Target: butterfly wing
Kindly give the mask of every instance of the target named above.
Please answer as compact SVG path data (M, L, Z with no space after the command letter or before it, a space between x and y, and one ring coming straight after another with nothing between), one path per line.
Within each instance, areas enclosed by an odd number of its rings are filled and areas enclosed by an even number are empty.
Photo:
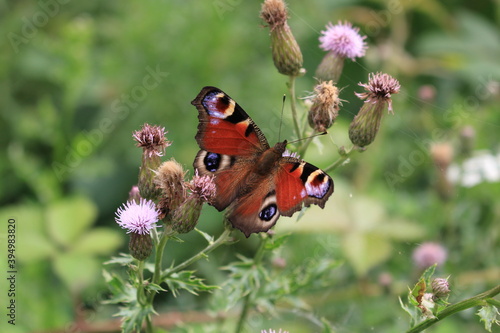
M294 212L301 210L303 206L309 207L312 204L316 204L322 208L324 208L325 203L334 191L334 184L333 180L327 173L313 165L302 160L292 157L284 157L281 161L275 180L277 184L277 206L282 215L287 216L292 216Z
M217 189L217 195L213 204L219 211L224 209L235 200L241 191L246 177L259 154L268 149L269 145L262 132L244 110L230 97L218 88L206 86L202 89L192 103L198 110L199 125L196 139L201 149L196 156L193 166L202 175L215 175L215 182Z
M230 97L218 88L206 86L202 89L198 95L191 103L197 107L199 122L197 135L195 137L201 149L218 154L234 156L251 156L270 148L269 145L262 132L244 110Z
M318 204L322 209L334 190L333 180L325 172L311 164L293 157L282 157L279 162L279 167L270 173L266 178L261 180L253 190L230 205L228 217L233 226L241 230L247 237L252 233L268 231L276 222L280 215L291 216L297 211L301 210L303 206L308 207L312 204Z

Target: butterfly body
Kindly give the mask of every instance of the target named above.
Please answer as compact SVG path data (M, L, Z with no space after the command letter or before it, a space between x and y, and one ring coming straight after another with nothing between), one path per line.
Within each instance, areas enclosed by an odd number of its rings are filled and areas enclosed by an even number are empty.
M276 143L274 147L270 147L264 135L245 111L220 89L213 87L204 87L192 102L198 109L199 124L196 139L201 149L198 153L193 164L195 169L202 175L214 175L217 193L212 205L220 211L228 208L227 217L234 227L238 228L248 237L251 233L267 231L274 225L280 215L289 216L303 207L314 203L323 208L326 201L333 192L333 181L325 172L310 164L293 156L286 156L286 141Z

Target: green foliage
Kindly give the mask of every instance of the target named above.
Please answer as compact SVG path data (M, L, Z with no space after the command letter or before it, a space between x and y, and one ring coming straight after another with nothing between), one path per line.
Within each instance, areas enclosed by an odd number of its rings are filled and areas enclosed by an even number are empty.
M324 53L318 47L318 35L328 21L349 20L368 36L368 56L355 62L347 61L338 85L344 102L336 122L327 136L313 139L305 159L325 169L342 146L348 147L347 127L362 103L353 96L369 72L384 71L399 79L404 90L393 98L395 116L384 116L378 137L366 152L354 154L330 175L335 179L335 192L324 209L309 208L298 222L281 217L274 238L267 242L261 264L255 265L256 236L215 250L222 227L221 214L207 206L197 227L203 232L178 236L182 243L166 245L159 282L150 282L156 264L144 262L145 292L155 296L167 288L165 296L154 300L160 316L172 310L208 312L207 307L230 310L222 327L233 329L246 295L258 306L249 310L252 331L281 327L294 333L327 330L401 332L409 327L396 302L417 279L411 251L421 242L437 241L447 249L448 260L434 272L456 284L449 301L439 313L498 283L500 215L498 180L488 178L497 173L499 130L499 5L495 2L455 1L451 7L434 0L420 2L348 1L289 2L290 26L303 52L307 74L296 82L297 97L307 96L315 83L313 74ZM190 167L196 152L196 111L189 103L202 85L218 85L239 102L261 128L272 145L278 139L281 104L287 80L273 68L268 31L259 27L259 1L199 1L194 7L178 1L110 2L15 1L1 4L0 109L0 220L13 217L18 221L16 251L20 272L17 301L20 309L16 332L64 330L72 325L82 304L88 325L109 320L114 310L130 318L123 326L132 331L135 323L155 313L151 307L136 303L138 286L128 282L138 278L137 264L128 254L109 261L131 270L126 278L115 272L105 273L105 287L99 277L101 259L126 248L126 235L113 223L113 212L126 198L132 184L136 184L140 153L132 148L131 133L146 122L164 125L173 144L165 154ZM454 149L452 163L460 175L481 180L472 187L454 181L444 195L438 184L440 169L433 164L431 145L445 141ZM482 331L478 317L464 312L441 320L437 331ZM492 295L468 307L476 307L486 329L495 330L499 307ZM167 328L171 331L221 332L219 323L187 323L181 328ZM286 103L280 139L293 139L293 122ZM461 133L465 126L471 126L475 133L468 151ZM401 306L420 322L422 310L410 302ZM113 306L131 305L126 309L99 305L109 287ZM159 68L160 74L147 90L143 81ZM471 162L470 157L489 156L489 162ZM55 4L54 16L46 13L45 3ZM299 103L299 120L306 117L307 108ZM194 257L187 267L172 273L172 269ZM5 231L0 229L0 245L4 247ZM273 257L286 262L279 267L272 262ZM49 19L43 24L34 20L45 15ZM477 167L476 172L466 171L471 164ZM434 93L423 94L429 86Z
M484 322L485 329L489 332L492 332L492 325L496 325L500 326L500 320L496 318L500 317L500 313L497 307L491 304L486 304L480 308L477 313L477 314L480 318L481 321Z
M196 295L200 292L206 292L219 288L216 286L210 286L205 284L201 278L198 278L194 275L195 271L182 271L178 273L173 273L163 280L168 286L173 295L176 296L180 290L185 290L192 294Z

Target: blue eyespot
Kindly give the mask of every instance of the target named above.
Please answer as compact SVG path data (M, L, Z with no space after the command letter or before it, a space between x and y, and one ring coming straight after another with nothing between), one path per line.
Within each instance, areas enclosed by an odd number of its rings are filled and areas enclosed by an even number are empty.
M221 159L221 155L215 153L207 152L207 153L204 159L204 164L207 170L211 172L216 172L219 168Z
M277 208L276 204L270 204L260 211L259 216L260 219L265 221L269 221L275 216L277 212Z

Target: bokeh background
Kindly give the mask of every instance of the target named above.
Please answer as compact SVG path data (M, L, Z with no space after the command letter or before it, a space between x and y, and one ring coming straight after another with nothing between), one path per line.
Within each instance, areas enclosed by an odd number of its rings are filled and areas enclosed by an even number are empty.
M197 112L190 102L205 84L220 87L245 108L273 145L278 139L281 106L287 78L277 73L271 58L268 32L258 17L261 1L223 0L197 1L134 1L0 0L0 180L2 275L5 271L7 218L15 218L17 230L17 326L7 325L2 309L1 332L49 332L74 331L75 323L85 322L104 331L117 330L111 315L118 309L100 303L109 296L102 275L102 263L127 248L127 237L114 221L114 212L127 198L128 190L136 183L141 151L133 146L132 133L146 123L164 125L173 144L166 150L166 158L173 157L192 172L192 161L196 153ZM270 260L270 269L302 268L309 259L329 257L339 262L328 287L304 292L298 297L318 318L325 317L340 332L402 332L408 327L409 318L400 306L398 296L406 300L407 287L413 285L421 272L412 255L416 248L431 241L447 251L437 271L441 277L450 277L453 303L490 288L500 280L500 149L500 3L486 0L441 2L436 0L310 1L289 0L290 25L303 52L307 74L296 82L299 96L308 96L315 85L314 72L325 53L318 48L318 36L327 23L349 20L367 36L368 54L356 62L347 60L339 85L344 102L339 118L327 136L316 140L304 158L323 169L338 158L337 148L350 145L346 129L362 103L353 93L361 90L357 82L366 82L370 72L384 71L401 81L402 91L393 97L394 116L384 115L381 132L366 152L354 155L350 163L332 172L336 188L324 211L313 207L300 219L280 218L277 233L292 232L285 245ZM158 299L156 307L162 317L190 313L182 327L170 326L172 332L190 332L197 320L210 322L211 297L180 294L176 299L169 294ZM251 257L257 243L256 235L219 250L193 268L212 285L223 282L226 275L218 268L234 258L235 251ZM252 330L284 328L292 332L318 332L313 320L283 310L277 318L254 312L250 322ZM483 332L474 309L445 320L428 332ZM192 233L182 237L186 242L167 246L166 263L182 261L204 246L202 236ZM221 233L221 214L205 206L198 228L215 235ZM292 119L285 111L280 139L292 138ZM1 300L6 299L5 278L1 277Z

